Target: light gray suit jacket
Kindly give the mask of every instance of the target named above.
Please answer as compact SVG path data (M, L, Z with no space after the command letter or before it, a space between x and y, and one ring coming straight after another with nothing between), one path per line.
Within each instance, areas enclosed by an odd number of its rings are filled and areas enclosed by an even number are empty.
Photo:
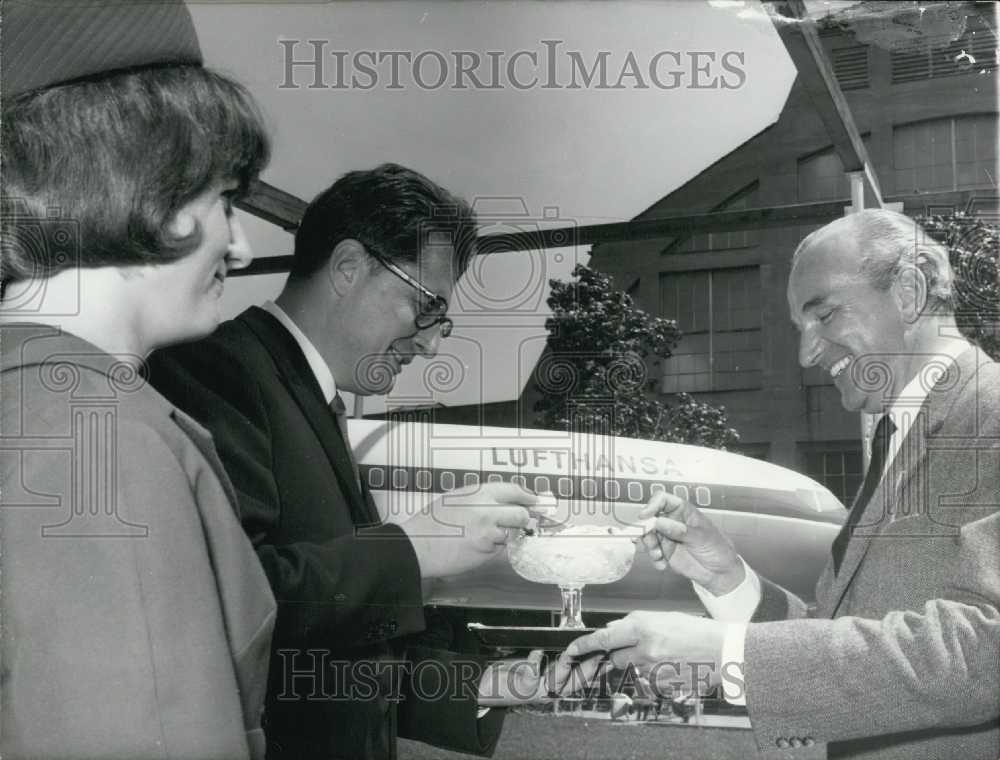
M7 326L2 329L0 468L3 487L0 504L0 754L6 758L184 758L263 758L265 746L261 722L275 605L265 575L234 511L235 496L206 432L145 383L130 368L78 338L36 326Z
M881 480L848 543L840 573L835 577L830 563L818 581L816 613L810 617L803 603L786 591L764 580L762 600L746 635L744 671L750 720L761 751L807 742L827 742L830 756L909 760L996 760L1000 755L1000 367L977 349L964 352L927 397L900 451Z

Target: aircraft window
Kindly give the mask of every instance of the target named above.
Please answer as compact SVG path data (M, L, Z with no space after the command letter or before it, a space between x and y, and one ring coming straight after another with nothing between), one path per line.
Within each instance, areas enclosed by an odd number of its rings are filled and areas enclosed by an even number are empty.
M605 480L604 486L605 498L611 500L617 500L620 496L620 485L617 480Z
M380 467L371 467L368 472L369 487L380 489L384 486L385 480L385 470Z
M572 481L568 478L559 478L557 484L559 495L566 498L571 497L573 494Z
M548 477L544 476L536 476L534 479L534 489L536 493L549 493L551 490Z
M455 489L455 476L453 472L449 471L443 471L440 476L440 483L442 491L449 491Z
M409 480L407 471L404 469L398 468L393 470L392 479L393 487L399 489L406 488Z
M523 488L527 489L527 486L525 477L521 475L512 476L510 482Z
M695 498L697 505L704 507L711 506L711 493L709 488L705 486L697 486L695 489Z
M464 477L464 486L469 487L478 486L480 482L479 474L474 472L467 472Z
M674 495L685 500L689 500L689 495L690 497L688 486L680 484L673 486L673 491Z
M641 483L636 481L630 481L628 484L628 492L629 500L635 502L641 502L646 500L643 497L643 487Z
M841 503L828 488L820 486L814 489L796 489L796 495L803 504L811 506L817 513L834 512L843 511L844 507Z
M597 494L597 485L595 480L591 479L583 479L581 482L581 493L586 498L594 498Z
M426 470L419 470L416 474L415 480L417 489L422 490L430 490L432 483L432 477L430 472Z
M665 492L666 490L662 483L653 483L650 487L650 493L651 495L658 492Z
M497 473L491 473L487 478L487 482L494 483L500 483L504 482L503 476Z

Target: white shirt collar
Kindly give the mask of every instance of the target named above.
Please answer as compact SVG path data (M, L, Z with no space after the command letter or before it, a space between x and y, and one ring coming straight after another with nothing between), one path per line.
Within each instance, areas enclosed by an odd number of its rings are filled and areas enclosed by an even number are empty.
M267 301L260 307L273 316L287 329L301 349L312 372L324 395L325 402L329 405L337 393L337 389L333 375L328 365L314 345L282 308L272 301Z

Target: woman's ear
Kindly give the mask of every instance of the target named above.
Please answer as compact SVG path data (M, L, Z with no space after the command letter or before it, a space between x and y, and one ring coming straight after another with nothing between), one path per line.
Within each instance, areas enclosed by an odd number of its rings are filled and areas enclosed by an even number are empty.
M367 255L361 243L353 239L344 239L335 246L328 260L326 270L331 286L337 294L342 296L357 285L368 268Z
M197 231L198 222L189 203L178 210L168 222L167 229L170 235L174 238L179 240L190 237Z

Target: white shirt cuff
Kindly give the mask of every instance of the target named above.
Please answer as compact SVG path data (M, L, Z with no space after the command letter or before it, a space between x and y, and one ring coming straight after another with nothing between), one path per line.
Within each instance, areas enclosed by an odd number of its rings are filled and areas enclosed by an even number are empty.
M715 595L697 583L692 581L693 588L712 618L718 620L729 623L746 623L750 621L761 599L761 585L758 575L740 558L745 570L745 578L736 588L729 592L720 596Z
M723 696L727 702L733 705L746 706L746 689L744 671L744 652L747 623L728 623L726 627L721 657L722 679Z

